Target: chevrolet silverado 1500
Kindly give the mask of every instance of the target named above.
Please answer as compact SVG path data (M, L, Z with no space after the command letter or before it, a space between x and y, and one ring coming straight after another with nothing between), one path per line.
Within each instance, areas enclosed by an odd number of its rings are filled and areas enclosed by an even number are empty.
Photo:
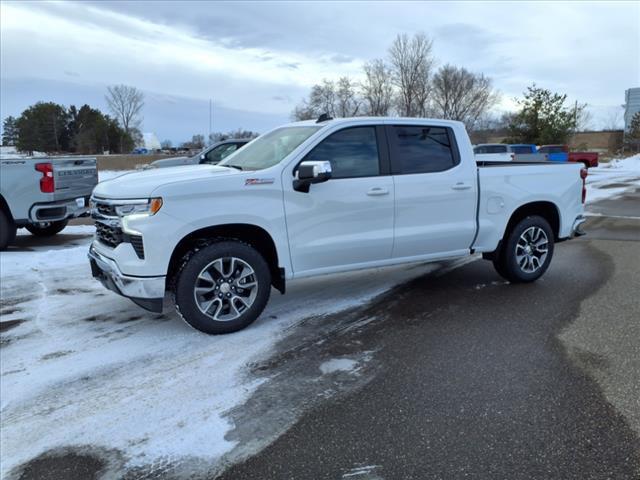
M272 286L284 294L286 282L295 278L410 262L436 261L480 253L492 261L499 274L512 282L533 282L547 270L554 251L554 243L582 233L585 173L580 165L553 163L538 164L477 162L463 123L442 120L383 118L321 119L282 126L264 134L216 166L206 165L145 170L100 183L92 194L92 212L98 229L89 253L93 275L108 288L153 311L162 311L165 294L171 292L178 312L193 327L207 333L227 333L246 327L260 315L268 300Z
M36 236L53 236L64 229L69 219L88 213L89 209L88 201L93 189L98 182L96 159L92 157L49 157L33 158L0 158L0 251L13 242L18 228L24 227Z

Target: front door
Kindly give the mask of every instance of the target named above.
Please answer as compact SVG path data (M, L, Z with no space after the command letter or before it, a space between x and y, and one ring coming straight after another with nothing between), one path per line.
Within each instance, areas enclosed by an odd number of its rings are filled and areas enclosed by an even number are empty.
M300 276L355 268L374 262L390 259L393 244L394 194L393 180L380 160L380 151L385 155L386 150L378 140L378 133L384 135L382 128L371 125L347 128L331 134L306 155L303 161L329 161L332 166L332 178L325 182L311 185L308 193L285 190L285 206L292 264L295 276Z

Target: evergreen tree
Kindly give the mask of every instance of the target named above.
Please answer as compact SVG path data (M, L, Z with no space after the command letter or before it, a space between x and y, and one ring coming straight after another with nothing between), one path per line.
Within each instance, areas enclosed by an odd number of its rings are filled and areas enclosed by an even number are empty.
M3 122L2 145L5 146L16 146L18 139L19 134L18 133L17 121L15 117L9 115Z

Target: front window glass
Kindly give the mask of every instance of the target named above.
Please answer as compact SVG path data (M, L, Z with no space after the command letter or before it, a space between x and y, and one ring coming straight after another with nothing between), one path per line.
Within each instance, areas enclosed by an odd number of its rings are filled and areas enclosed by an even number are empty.
M319 130L323 126L293 126L291 127L283 127L270 132L259 137L254 140L222 161L219 165L224 166L232 167L244 170L259 170L268 168L279 163L296 148L312 135Z
M309 161L330 161L332 168L332 179L374 176L379 175L379 161L375 127L358 127L344 129L333 134L326 138L303 159Z

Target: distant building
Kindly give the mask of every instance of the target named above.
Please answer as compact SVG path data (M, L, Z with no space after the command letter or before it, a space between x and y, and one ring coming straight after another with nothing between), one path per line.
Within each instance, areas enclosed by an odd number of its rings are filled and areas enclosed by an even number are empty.
M154 133L149 132L142 134L142 143L137 147L143 148L149 151L160 150L161 146L160 142L157 137Z
M631 120L636 113L640 111L640 87L634 87L636 88L631 88L625 91L625 112L624 117L625 127L625 131L629 129L631 122Z

